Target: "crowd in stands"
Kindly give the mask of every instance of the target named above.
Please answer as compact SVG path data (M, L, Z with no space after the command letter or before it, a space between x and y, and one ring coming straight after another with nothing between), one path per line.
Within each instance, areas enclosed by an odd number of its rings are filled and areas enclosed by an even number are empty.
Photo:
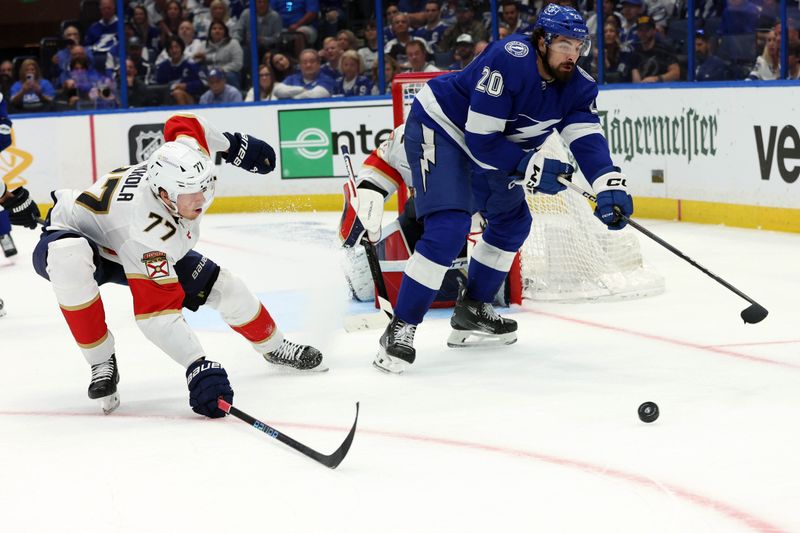
M380 94L377 47L384 44L386 88L397 73L464 69L492 40L492 18L487 1L476 3L464 0L394 0L384 4L384 28L377 28L370 1L354 3L341 0L255 0L256 38L251 40L249 0L125 0L125 65L128 105L133 106L184 105L254 101L254 83L262 100L344 97ZM687 46L695 47L694 79L698 81L729 80L772 80L780 77L780 29L778 0L697 0L694 36L689 36L685 0L603 0L604 82L609 83L654 83L687 80ZM70 20L62 22L59 36L44 36L40 57L0 58L0 87L12 112L113 108L120 106L120 44L117 40L116 0L96 0L97 18L93 22ZM497 17L500 39L511 34L529 35L543 0L499 0ZM789 17L788 79L800 78L800 40L795 7ZM584 12L594 40L598 23L593 0L557 0ZM598 76L598 47L594 44L589 55L580 59L580 65L593 76ZM259 63L256 84L251 80L251 41L256 46Z

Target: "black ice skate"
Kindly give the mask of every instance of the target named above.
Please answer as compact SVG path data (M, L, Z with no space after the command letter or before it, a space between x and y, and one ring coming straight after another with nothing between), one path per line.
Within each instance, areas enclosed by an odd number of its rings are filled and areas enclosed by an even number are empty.
M516 333L517 327L516 321L499 316L491 304L470 299L466 297L466 286L462 285L450 323L453 329L447 341L448 347L464 347L483 346L506 345L515 343L517 339Z
M264 358L269 362L273 364L290 367L302 371L308 371L323 372L329 369L322 364L323 357L320 351L313 347L305 345L296 344L284 339L279 347L274 352L263 354Z
M115 355L114 354L106 361L96 365L92 365L91 369L92 373L88 393L89 398L99 400L104 414L108 415L118 407L120 403L119 394L117 390L117 384L119 381L119 375Z
M394 317L387 327L380 339L380 348L373 363L376 368L388 373L402 373L415 359L415 351L413 344L416 326Z
M16 255L18 252L16 248L13 240L10 234L0 235L0 248L2 248L5 257L10 257Z

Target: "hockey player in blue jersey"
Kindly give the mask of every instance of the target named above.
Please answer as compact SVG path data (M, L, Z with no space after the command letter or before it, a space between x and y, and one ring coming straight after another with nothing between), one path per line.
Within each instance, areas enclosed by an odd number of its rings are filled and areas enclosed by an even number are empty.
M37 224L36 220L40 215L37 204L30 198L28 191L23 187L16 188L13 192L9 191L0 175L0 245L6 258L18 253L10 234L12 224L35 228ZM0 153L11 145L11 129L12 123L7 114L6 101L0 92Z
M482 241L473 249L466 286L462 288L452 319L448 347L515 343L517 322L498 316L490 302L504 281L515 255L529 233L531 218L524 193L556 194L564 189L557 176L571 174L574 169L542 144L556 130L569 146L599 200L595 214L611 229L620 229L626 224L616 210L628 215L633 213L632 199L626 190L626 178L611 161L608 145L600 126L595 103L598 90L594 79L576 65L578 58L589 51L589 34L583 18L572 8L550 4L543 9L535 24L532 38L517 34L493 43L464 70L434 78L417 94L405 127L405 147L413 178L417 216L424 220L424 232L406 266L393 319L382 336L374 365L381 370L398 374L415 361L414 335L441 284L444 274L463 246L470 227L470 214L479 210L488 222Z

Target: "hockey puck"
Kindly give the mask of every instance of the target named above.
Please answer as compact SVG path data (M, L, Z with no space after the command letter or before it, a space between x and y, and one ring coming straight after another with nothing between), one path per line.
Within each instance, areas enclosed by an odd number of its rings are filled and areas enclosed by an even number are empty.
M638 415L641 420L646 423L650 423L656 420L659 416L659 409L657 405L653 402L645 402L639 406L638 411Z

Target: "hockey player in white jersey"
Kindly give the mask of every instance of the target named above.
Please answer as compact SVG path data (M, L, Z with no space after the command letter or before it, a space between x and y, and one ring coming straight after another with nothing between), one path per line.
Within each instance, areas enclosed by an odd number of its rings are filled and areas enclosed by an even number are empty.
M380 339L375 366L387 372L400 373L415 361L414 334L435 296L448 267L459 252L470 229L471 213L481 211L488 223L481 242L472 251L466 286L459 296L451 322L450 347L491 344L509 344L516 341L517 322L498 316L491 304L531 226L531 218L524 192L554 194L564 189L557 177L574 172L569 164L540 148L555 129L562 135L599 199L595 213L610 229L620 229L626 223L617 213L632 214L632 199L626 190L626 177L614 166L597 115L595 100L598 93L596 82L576 65L579 56L589 51L589 34L583 19L573 8L551 4L542 9L530 38L518 34L490 44L466 69L434 78L418 92L406 124L404 143L414 185L416 214L423 220L425 230L405 268L393 319Z
M213 157L222 151L226 162L263 175L274 169L275 153L267 143L240 133L219 133L202 119L192 115L174 115L164 125L165 142L145 163L116 169L85 191L59 190L53 193L55 204L48 216L46 228L34 252L33 262L37 273L51 282L60 307L73 336L92 370L88 396L99 401L107 414L119 405L117 386L119 378L114 337L107 327L99 285L109 282L128 285L133 297L133 308L137 324L145 336L185 369L192 410L208 417L225 416L217 407L218 396L231 403L233 392L223 365L209 360L194 332L190 329L181 312L183 307L193 310L204 304L216 309L224 321L245 338L268 362L301 370L324 370L321 353L314 348L286 341L267 310L234 274L193 250L200 233L200 220L214 199L216 178Z

